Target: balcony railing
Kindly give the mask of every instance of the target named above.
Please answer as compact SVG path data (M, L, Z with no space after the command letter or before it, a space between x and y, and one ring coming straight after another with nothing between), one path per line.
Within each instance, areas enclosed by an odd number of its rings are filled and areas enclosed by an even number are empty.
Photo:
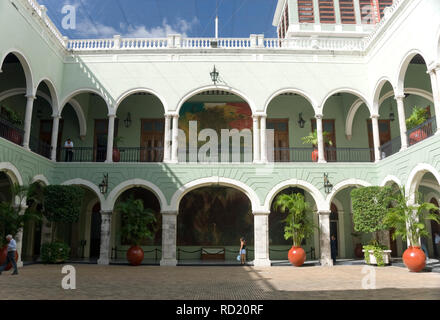
M374 150L370 148L343 148L325 147L325 157L327 162L374 162L374 153L373 155Z
M150 148L140 147L118 147L120 158L119 162L163 162L164 156L164 147L154 147Z
M23 141L24 131L11 123L7 120L1 117L0 118L0 137L1 137L10 141L18 145L22 145Z
M83 147L65 148L64 147L59 150L58 157L58 161L63 162L104 162L106 159L106 148Z
M52 148L51 145L45 142L34 137L30 136L29 144L29 148L34 152L49 159L51 158L51 152Z
M313 158L312 153L314 152L314 148L274 148L274 152L273 161L276 162L312 162ZM270 158L270 155L267 156ZM316 156L317 158L317 153ZM273 159L268 159L271 160Z
M432 117L422 124L412 129L407 132L408 142L408 146L411 146L421 141L422 141L431 136L434 135L437 129L436 121L435 117Z
M382 145L380 149L381 159L385 159L385 158L390 156L400 151L402 145L401 142L401 137L399 136L395 138Z

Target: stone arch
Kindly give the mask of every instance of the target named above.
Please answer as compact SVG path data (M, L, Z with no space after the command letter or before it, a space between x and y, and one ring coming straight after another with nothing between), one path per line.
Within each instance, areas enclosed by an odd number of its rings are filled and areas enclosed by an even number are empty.
M293 93L301 96L307 100L311 105L315 112L316 113L318 113L318 106L316 102L309 94L302 90L294 88L285 88L277 91L270 96L266 101L264 107L264 113L268 114L267 113L267 112L269 105L273 100L275 98L280 95L287 93Z
M374 90L373 95L374 93L373 102L373 107L375 114L379 114L381 95L380 97L383 88L386 84L387 82L391 84L393 91L394 96L396 96L396 94L394 91L395 87L391 79L387 77L382 77L377 83Z
M18 184L21 186L23 186L23 180L17 168L12 164L8 162L0 162L0 171L5 173L11 180L12 184Z
M71 105L74 110L76 114L78 119L80 132L80 136L84 136L85 137L87 133L87 123L85 115L83 110L80 104L76 99L73 98L67 103Z
M389 175L385 177L380 184L381 187L386 186L390 184L390 183L394 183L398 185L399 187L402 186L401 180L395 176L391 175Z
M156 197L159 201L162 212L167 207L167 202L165 196L158 186L148 181L141 179L133 179L129 180L123 182L118 185L112 190L107 198L106 204L108 209L113 210L116 201L122 193L128 190L133 188L140 187L152 192Z
M436 179L438 184L440 185L440 174L432 165L424 163L418 163L411 171L408 177L405 187L406 196L410 196L410 200L415 200L414 197L424 175L429 172L433 174Z
M93 183L87 180L81 179L77 178L79 179L74 179L63 182L61 185L77 185L82 186L86 188L95 193L96 196L99 200L101 204L101 209L104 210L108 208L103 208L106 203L105 199L101 192L100 191L98 186L97 186Z
M18 58L23 69L25 74L26 84L26 95L30 96L34 94L34 90L33 73L31 67L31 66L28 60L22 52L16 49L11 49L7 51L6 52L0 61L0 71L4 61L9 54L12 54Z
M30 184L32 184L38 182L42 183L46 186L50 185L49 181L48 180L44 175L40 174L35 176L31 179Z
M290 179L282 182L278 184L270 190L266 197L264 205L264 209L268 212L270 212L270 208L273 201L277 194L283 190L289 187L298 187L302 188L308 192L313 198L316 204L318 211L322 211L327 210L326 203L325 205L325 200L322 194L315 186L310 183L306 181L295 179Z
M264 208L262 208L260 204L260 200L258 196L252 188L242 182L232 179L220 177L209 177L192 181L180 187L174 194L171 199L170 205L167 211L174 212L178 212L180 202L185 195L191 191L199 188L208 186L217 185L234 188L244 193L249 199L251 203L253 212L262 212Z
M48 78L43 78L38 81L38 82L35 88L36 91L40 85L40 84L44 82L48 88L50 93L51 102L50 103L52 107L52 114L57 116L59 107L58 102L59 104L58 97L58 92L55 86L52 81Z
M164 113L168 112L168 105L166 101L163 96L160 95L155 91L151 89L142 87L137 88L131 89L121 94L117 100L116 99L114 111L116 113L121 103L127 98L133 94L143 92L151 94L158 98L159 100L162 104L164 111Z
M82 88L74 91L70 93L63 99L59 109L58 115L61 115L62 111L66 104L70 102L75 96L84 93L93 93L99 96L105 101L107 108L109 114L114 114L114 110L110 104L109 103L108 99L99 91L95 89L91 88Z
M417 49L412 49L405 54L401 61L401 62L397 71L396 79L397 87L396 94L399 95L403 95L404 93L404 86L405 78L407 71L407 70L412 59L417 55L418 55L422 56L426 63L426 55L419 50Z
M357 186L367 187L372 186L372 184L363 180L357 179L348 179L338 183L335 187L334 185L332 192L327 196L326 201L326 210L330 210L331 203L333 202L334 198L338 192L349 187L359 187Z
M252 114L256 114L257 110L256 106L252 100L246 95L240 91L234 88L226 86L220 85L208 85L210 86L206 86L198 88L187 93L180 99L177 105L175 112L179 115L182 105L187 101L196 95L203 92L212 90L216 90L225 91L233 94L236 95L245 101L249 106L252 112Z
M359 91L355 89L349 88L340 88L334 90L327 94L325 98L323 100L320 107L320 112L322 113L324 112L324 108L329 98L336 94L341 93L347 93L356 96L363 101L363 102L367 107L370 112L370 114L374 114L370 104L368 100L364 94Z

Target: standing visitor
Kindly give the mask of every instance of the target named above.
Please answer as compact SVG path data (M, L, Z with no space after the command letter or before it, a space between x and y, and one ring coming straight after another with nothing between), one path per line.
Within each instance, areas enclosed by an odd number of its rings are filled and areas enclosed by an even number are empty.
M12 263L14 270L12 274L13 275L18 275L17 265L15 260L16 248L16 242L13 238L12 235L8 235L7 234L6 239L8 243L7 250L7 257L5 262L0 268L0 276L2 273L6 268L9 263Z
M246 261L246 241L244 237L241 237L240 240L241 245L240 247L241 265L245 265Z
M434 248L435 252L435 256L438 258L440 258L440 234L437 232L435 232L434 235L434 241L435 245Z
M64 147L66 151L65 158L65 162L72 162L73 154L73 143L70 138L68 138L65 143Z

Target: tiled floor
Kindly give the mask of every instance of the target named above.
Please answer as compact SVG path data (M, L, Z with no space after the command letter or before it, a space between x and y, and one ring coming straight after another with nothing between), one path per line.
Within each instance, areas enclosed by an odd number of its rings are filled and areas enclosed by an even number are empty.
M313 266L299 268L280 266L274 266L270 268L205 266L191 266L169 267L146 266L134 267L117 265L107 266L90 265L86 264L76 265L76 290L65 290L61 288L61 281L65 275L61 273L62 265L37 265L24 266L20 271L19 276L10 276L10 272L4 272L0 277L0 293L9 292L1 299L166 299L183 299L187 300L204 299L237 299L241 300L272 299L280 300L291 299L440 299L440 274L431 272L419 273L410 273L405 268L396 267L374 268L365 273L364 266L338 266L331 268ZM374 270L376 278L376 290L362 290L362 279L372 271Z

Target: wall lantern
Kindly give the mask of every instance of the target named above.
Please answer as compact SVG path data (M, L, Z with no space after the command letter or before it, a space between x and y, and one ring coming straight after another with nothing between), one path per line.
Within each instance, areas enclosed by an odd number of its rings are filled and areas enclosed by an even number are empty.
M333 186L330 182L328 178L328 174L326 173L324 173L324 186L326 194L330 194L332 191Z
M219 74L219 73L216 69L215 65L214 64L214 68L213 70L210 74L211 78L214 83L215 86L218 80Z
M128 128L130 127L132 122L131 117L130 111L129 113L128 111L126 119L124 121L125 127Z
M392 108L391 99L390 102L390 110L389 117L390 121L394 121L395 119L395 115Z
M298 123L300 128L304 128L306 121L303 119L302 114L303 113L299 113L299 119Z
M106 175L105 173L102 181L99 185L100 192L103 194L106 194L108 189L108 172Z

